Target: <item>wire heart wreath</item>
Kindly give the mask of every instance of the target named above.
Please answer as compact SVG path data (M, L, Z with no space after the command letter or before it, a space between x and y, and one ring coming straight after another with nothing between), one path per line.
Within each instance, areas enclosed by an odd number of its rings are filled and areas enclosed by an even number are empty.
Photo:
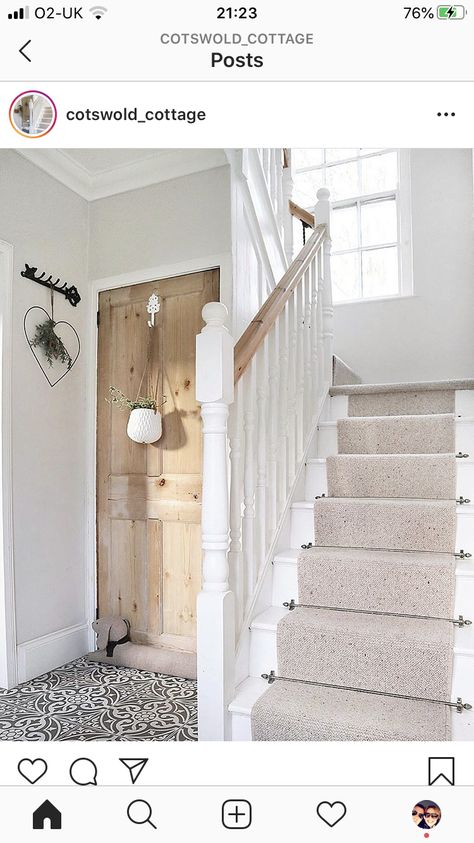
M31 306L25 314L23 323L25 336L31 351L43 374L51 387L56 385L69 373L75 364L79 356L81 348L79 335L73 325L64 320L55 322L53 316L53 309L50 315L42 306ZM69 359L66 370L58 377L54 380L51 380L42 362L35 349L34 340L30 339L28 333L27 320L32 311L40 311L45 314L48 320L52 322L55 329L61 326L65 326L71 330L77 341L77 352L73 358L67 351Z

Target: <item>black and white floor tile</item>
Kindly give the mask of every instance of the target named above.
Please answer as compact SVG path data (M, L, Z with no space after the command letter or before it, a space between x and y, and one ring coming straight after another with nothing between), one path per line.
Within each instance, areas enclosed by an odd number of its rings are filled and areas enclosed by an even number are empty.
M196 682L140 670L104 665L81 658L10 690L0 690L0 740L25 741L135 741L139 740L182 741L197 741L197 693Z

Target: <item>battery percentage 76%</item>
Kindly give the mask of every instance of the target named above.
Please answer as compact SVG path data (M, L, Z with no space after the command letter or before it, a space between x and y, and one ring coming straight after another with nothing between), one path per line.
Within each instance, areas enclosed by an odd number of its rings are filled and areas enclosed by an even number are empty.
M434 19L435 15L434 9L431 7L404 7L405 15L405 19L411 18L416 20L420 20Z

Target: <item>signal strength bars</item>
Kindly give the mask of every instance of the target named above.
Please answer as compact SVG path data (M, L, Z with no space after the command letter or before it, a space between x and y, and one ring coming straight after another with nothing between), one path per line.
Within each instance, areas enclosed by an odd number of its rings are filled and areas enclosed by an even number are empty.
M24 6L26 7L22 7L18 10L8 13L8 20L24 20L29 19L29 6Z

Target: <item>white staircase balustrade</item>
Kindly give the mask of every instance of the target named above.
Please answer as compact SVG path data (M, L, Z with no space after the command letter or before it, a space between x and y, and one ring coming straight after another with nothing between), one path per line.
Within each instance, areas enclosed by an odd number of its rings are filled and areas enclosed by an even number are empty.
M200 739L230 740L230 721L228 711L236 680L236 653L248 632L285 520L296 484L301 481L304 463L330 383L332 371L332 311L329 256L329 193L321 190L315 212L317 228L234 348L224 324L227 309L218 303L207 304L202 311L206 326L197 339L196 397L202 406L203 430L203 480L202 513L203 588L198 599L198 679ZM269 151L262 162L271 176L276 158ZM229 435L227 439L227 416L230 403Z

